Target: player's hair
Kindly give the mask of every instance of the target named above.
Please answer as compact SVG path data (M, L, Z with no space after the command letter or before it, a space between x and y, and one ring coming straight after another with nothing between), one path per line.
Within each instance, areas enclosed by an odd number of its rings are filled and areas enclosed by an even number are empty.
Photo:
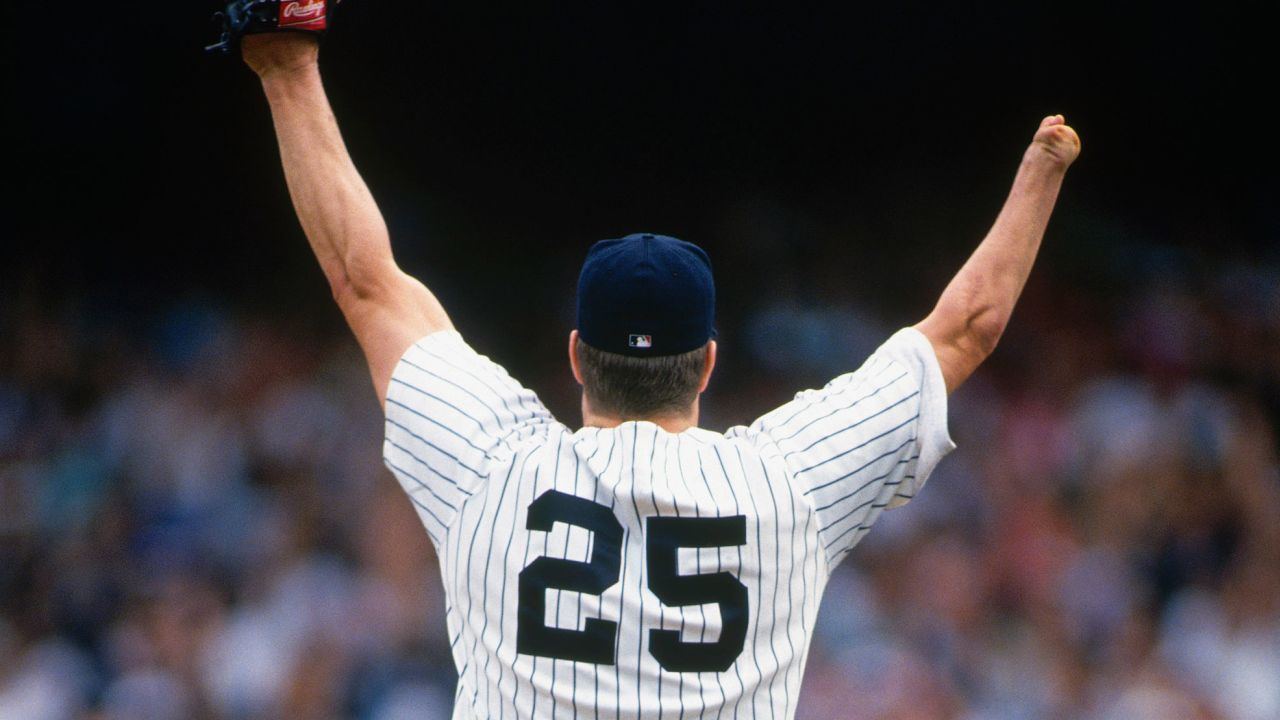
M585 393L595 411L625 420L667 416L686 413L697 397L702 376L707 361L709 343L683 354L642 358L603 351L589 345L579 338L575 345Z

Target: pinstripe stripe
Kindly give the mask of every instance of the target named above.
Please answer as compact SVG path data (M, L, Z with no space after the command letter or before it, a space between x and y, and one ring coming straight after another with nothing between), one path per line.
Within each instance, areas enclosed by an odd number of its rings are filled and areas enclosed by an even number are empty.
M482 422L461 408L438 395L418 386L393 377L390 382L416 392L433 401L451 409L474 423L483 431L484 426ZM446 384L457 387L450 381L427 371L423 371ZM493 414L497 418L496 412L490 410Z
M784 437L778 437L775 441L781 443L793 439L821 421L850 410L875 397L883 390L888 388L906 376L905 372L855 400L848 405L833 407L827 413L816 418L803 425ZM828 435L814 440L805 450L815 444L832 436ZM846 430L857 425L844 427Z
M638 490L636 480L636 456L639 449L639 434L640 424L634 422L633 426L630 469L631 481L630 491L627 493L630 497L637 523L643 522L638 502ZM641 591L635 594L638 599L637 606L636 627L643 627L645 594ZM643 631L637 635L636 663L637 671L642 665L640 654L643 648ZM636 707L640 706L641 683L642 677L637 673L636 678ZM639 585L644 588L645 565L642 561L636 571L640 577ZM623 601L625 605L628 586L624 581L623 586ZM620 621L624 616L624 607L620 607L619 613ZM617 666L620 672L621 664L621 656ZM619 633L619 643L624 635Z
M501 421L495 409L486 403L471 390L450 379L444 375L438 374L429 369L417 364L405 358L402 362L407 366L412 367L429 376L435 378L469 396L474 399L479 407L490 412L494 418L496 427L501 425ZM401 382L393 377L392 382Z
M775 435L778 429L791 423L802 413L819 407L818 403L796 402L792 413L786 420L778 422L772 422L772 412L762 418L762 422L776 440L784 440L789 438L784 437L780 438ZM831 397L837 396L856 386L852 383L846 383L836 386L837 380L853 377L847 374L828 384L824 391L828 391ZM881 359L877 358L869 361L868 365L879 364L883 366L876 371L867 370L864 374L880 373L893 367ZM890 385L899 378L895 378L884 386ZM877 388L868 394L873 394L882 388ZM860 370L853 375L864 372L864 370Z
M461 594L467 598L468 602L465 621L469 627L473 627L472 612L473 606L472 601L476 594L471 589L471 581L473 577L471 570L475 550L477 546L476 538L480 528L480 523L473 523L471 539L466 545L468 549L467 558L461 579L467 584L461 590ZM473 676L472 698L471 702L473 707L479 690L480 680L476 672L475 663L469 663ZM472 651L467 657L472 660L477 657L476 651L481 637L473 633L473 642ZM483 516L488 507L490 497L490 493L485 492L481 515ZM504 488L509 481L515 468L513 464L509 469L504 480Z
M510 573L501 572L501 587L498 605L499 615L498 619L499 639L494 651L491 656L500 656L503 644L506 638L504 631L503 633L506 607L506 590ZM513 542L518 530L525 531L517 522L511 524L502 566L506 568L510 567L509 559ZM538 483L540 467L538 463L535 463L534 475L531 481L532 489L530 500L537 495L536 491ZM499 663L499 678L497 682L497 688L500 698L502 679L505 675L506 664ZM542 450L544 446L535 446L525 457L521 468L536 453ZM499 720L503 717L503 703L499 703ZM525 555L527 559L528 543L526 539ZM518 489L515 496L519 499L520 493ZM489 574L486 568L486 576Z
M562 456L563 436L559 435L557 439L554 466L552 472L552 488L560 490L560 476L559 469ZM556 688L556 679L558 659L550 659L551 667L551 683L552 689L551 698L552 708L551 715L555 718L557 697ZM533 657L529 683L532 689L534 683L534 677L537 673L539 657ZM557 591L554 609L552 615L558 624L561 593ZM543 548L543 556L548 555L551 533L547 533L544 537ZM528 551L531 545L526 543L526 555L521 567L527 567L529 563ZM533 692L533 702L532 715L536 716L536 709L537 693ZM568 535L566 531L566 539L561 558L568 554ZM575 487L570 494L576 494L576 473L574 483ZM516 700L518 706L518 687ZM535 487L535 497L538 494Z
M427 461L404 446L391 439L391 433L388 433L385 442L402 451L435 475L442 481L451 485L460 491L470 496L470 492L464 489L453 479L437 470ZM386 422L440 453L445 454L443 450L408 430L391 418Z
M453 511L457 512L457 507L436 492L431 486L406 470L398 466L388 459L386 462L390 468L406 477L412 479L418 486L427 491L430 495ZM439 475L440 474L420 459L395 442L388 439L387 442L403 452L416 462L432 473Z
M697 453L699 460L697 465L707 491L710 504L714 509L718 505L705 472L705 464L701 459L702 453L700 449ZM717 710L717 718L720 718L725 706L729 700L723 684L718 683L721 695L721 702ZM722 555L722 548L716 548L716 572L723 572ZM703 614L703 625L700 640L705 641L706 620L704 609ZM718 516L712 513L711 517ZM737 669L736 662L733 668Z
M391 397L387 397L387 403L398 407L434 425L444 431L463 441L464 443L484 456L486 460L492 460L487 451L475 444L467 436L463 435L453 428L432 418L421 412ZM468 418L475 422L479 423L472 418Z
M893 427L861 443L815 464L794 473L798 476L811 471L828 464L835 460L845 456L891 434L896 431L905 427L913 422L917 419L918 415L912 417ZM849 476L847 474L837 479L842 479Z
M781 526L782 519L777 501L776 492L761 458L757 455L755 459L759 462L764 488L768 491L773 510L773 517L779 519L773 523L774 537L774 561L771 567L774 582L771 602L769 604L771 615L769 642L775 673L782 667L775 644L778 625L779 587L782 564L781 557ZM770 707L771 713L775 705L772 686L770 686ZM785 709L789 696L784 682L783 688ZM787 642L790 647L790 639L788 635ZM756 531L759 535L759 524Z
M756 667L758 677L763 677L758 654L760 649L759 630L763 620L764 582L765 566L760 555L763 551L763 543L761 537L761 515L757 506L752 488L753 483L749 481L745 463L742 458L740 445L735 443L733 446L737 457L747 495L752 507L752 518L756 531L756 539L755 548L759 572L755 574L756 586L756 611L751 614L754 631L751 650L752 658ZM757 683L752 694L752 706L758 706L756 699L761 688L761 684ZM772 709L772 689L769 688L770 705ZM765 636L770 643L772 652L772 636ZM776 607L776 596L771 604ZM776 570L776 562L772 567ZM776 662L776 652L774 654Z
M403 430L407 433L451 460L460 468L465 470L481 479L486 479L485 474L465 464L455 455L445 450L440 446L427 440L393 418L388 413L387 423ZM388 398L388 404L404 407L402 404ZM446 480L457 487L458 483L456 479L450 479ZM415 411L411 411L416 415L426 417Z
M431 516L436 522L440 524L442 531L447 531L448 527L448 523L446 523L424 503L419 500L414 492L406 492L409 498L415 505L423 510ZM428 488L420 480L403 469L397 466L389 460L386 461L387 466L402 477L412 480L421 487ZM435 537L433 533L433 541Z
M877 483L881 485L897 484L886 480L894 474L894 470L891 471L863 482L864 483L841 497L823 506L816 508L818 513L831 508L853 497L867 489L875 487ZM834 520L829 521L824 529L829 529L846 516L842 516ZM903 459L896 462L892 467L896 470L897 466L905 465L911 460ZM903 443L903 448L916 439L912 438Z
M485 610L482 614L483 622L480 629L473 647L473 654L480 643L484 642L492 612L489 607L488 598L491 583L487 581L490 575L493 545L486 545L485 566L480 578L485 579L481 592L481 607ZM509 471L504 481L497 500L497 507L501 510L512 475ZM480 676L487 678L489 664L493 657L494 653L485 653L485 666ZM486 703L490 708L489 699L490 683L485 682L486 698ZM529 454L525 454L521 461L521 470L523 470ZM472 702L473 706L478 698L479 687L477 686ZM505 586L505 571L501 576ZM515 531L513 526L511 538ZM508 543L508 550L510 543L510 537Z
M784 457L789 457L806 452L821 443L826 441L835 436L858 427L888 412L894 408L916 396L918 392L902 398L861 419L856 422L841 429L815 439L808 445L801 449L788 452Z
M522 408L526 407L518 385L514 387L515 392L502 392L495 389L485 381L483 375L474 373L465 367L453 363L447 356L436 353L425 353L434 361L445 367L455 370L475 380L477 384L490 392L511 416L511 422L514 426L520 418L510 407L507 399L509 395L515 395ZM513 383L506 383L509 387Z
M676 435L676 462L682 487L684 488L686 496L692 499L694 506L694 518L701 517L701 511L697 502L697 496L690 489L685 476L684 469L686 464L683 460L681 441L683 435ZM702 622L698 641L705 641L705 610L700 606L698 607ZM680 674L681 682L681 701L680 716L682 720L685 710L683 685L684 673ZM695 574L701 574L701 559L700 554L695 553ZM681 624L680 630L683 638L685 629L685 612L680 610ZM701 672L698 676L698 684L701 685L703 681Z
M578 715L578 706L577 679L578 669L576 664L571 664L570 668L573 673L573 681L571 693L572 705L575 717ZM578 484L581 468L581 464L579 460L579 456L575 453L574 458L575 462L574 481L574 494L579 496ZM567 557L570 539L570 533L566 530L565 554ZM579 595L577 599L577 615L581 616L581 596ZM558 597L562 594L563 593L558 593ZM595 493L593 489L593 498Z
M733 504L733 511L725 511L729 514L741 514L741 508L734 485L727 472L718 446L713 446L713 451L725 485L730 492ZM737 719L742 699L745 695L745 682L742 676L741 657L732 666L739 683L740 688L734 706L733 718ZM718 548L718 561L717 571L723 571L723 554L724 548ZM742 568L742 550L740 545L736 550L738 555L738 566ZM723 631L723 617L721 622Z
M861 528L861 525L850 527L824 544L824 549L828 550L837 542L851 531ZM887 503L876 504L874 499L863 502L852 511L853 512L869 507L873 508L882 508L887 506Z
M791 636L791 631L793 624L790 619L794 606L793 592L795 588L794 577L795 564L792 556L786 564L788 569L787 592L787 608L783 617L787 618L785 636L788 646L788 657L794 658L796 654L796 648ZM797 663L791 663L783 674L784 706L784 715L789 715L795 711L791 698L791 682L788 675L792 667L797 667ZM796 542L796 510L794 493L786 493L790 506L791 534L792 542L788 548L804 547L801 543ZM770 480L763 456L759 458L762 472L770 488L774 488L774 483ZM774 497L776 505L776 493ZM808 516L806 512L806 521Z
M651 449L648 464L648 474L650 490L650 512L647 517L661 516L658 506L656 492L656 478L654 472L654 459L656 455L660 429L655 425L652 429ZM638 636L637 649L637 668L644 667L642 653L643 653L647 631L642 629ZM660 671L657 675L657 686L656 691L659 699L658 720L662 720L662 701L663 697L662 688L663 675ZM642 565L645 569L645 580L641 583L644 588L648 586L648 574L647 565ZM644 619L643 606L643 591L641 597L642 603L640 617L642 624ZM661 622L662 610L659 606L658 613L659 625ZM637 494L633 488L633 497Z

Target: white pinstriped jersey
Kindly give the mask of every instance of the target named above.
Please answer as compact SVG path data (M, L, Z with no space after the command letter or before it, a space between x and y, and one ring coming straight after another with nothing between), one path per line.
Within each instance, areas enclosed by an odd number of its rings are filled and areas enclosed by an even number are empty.
M946 429L946 389L931 345L916 329L896 332L858 371L838 377L821 390L809 390L750 425L719 434L695 428L675 435L645 421L573 432L552 418L536 397L450 330L429 335L408 350L395 369L387 394L385 460L408 494L439 554L447 602L447 622L459 678L453 718L793 718L811 634L828 575L886 508L904 503L918 491L935 465L953 447Z

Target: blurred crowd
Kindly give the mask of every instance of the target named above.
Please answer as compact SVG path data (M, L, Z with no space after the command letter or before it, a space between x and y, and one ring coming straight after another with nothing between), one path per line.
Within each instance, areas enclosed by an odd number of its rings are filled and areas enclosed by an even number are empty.
M996 355L951 401L950 428L959 448L944 460L918 499L884 518L835 574L827 591L804 682L799 716L805 720L1025 718L1271 720L1280 717L1280 269L1216 265L1153 277L1126 289L1089 291L1039 277ZM301 332L275 317L243 315L212 302L187 301L158 308L145 323L121 324L78 308L2 307L0 344L0 720L345 718L384 720L448 718L455 680L435 559L416 515L380 462L381 417L359 352L345 334ZM796 377L815 380L845 370L894 329L846 296L785 294L747 307L721 324L722 355L744 358L712 385L704 417L714 429L747 422L796 391ZM519 379L554 398L561 414L573 408L566 370Z

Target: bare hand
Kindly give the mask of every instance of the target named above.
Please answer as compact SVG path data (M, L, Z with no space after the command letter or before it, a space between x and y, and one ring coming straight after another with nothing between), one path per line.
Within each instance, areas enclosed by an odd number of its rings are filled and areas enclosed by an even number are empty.
M1075 130L1066 124L1063 116L1059 114L1044 118L1039 127L1025 156L1026 160L1048 160L1064 170L1077 158L1081 148L1081 142Z
M247 65L258 75L264 79L269 75L295 72L311 68L317 65L319 43L312 33L282 31L246 35L241 42L242 56Z

